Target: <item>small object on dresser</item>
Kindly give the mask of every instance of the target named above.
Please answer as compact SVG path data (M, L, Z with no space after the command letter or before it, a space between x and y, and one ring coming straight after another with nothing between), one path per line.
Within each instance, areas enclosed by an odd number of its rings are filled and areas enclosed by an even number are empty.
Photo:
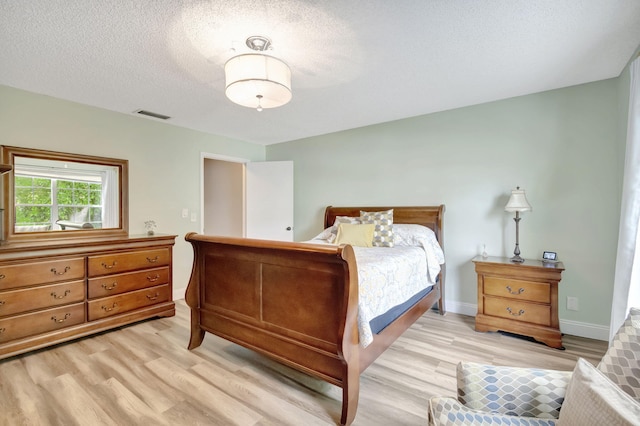
M486 244L483 244L483 249L482 254L481 254L483 259L484 259L488 258L488 254L486 250Z
M147 235L154 235L156 227L156 225L155 221L151 220L149 220L144 222L146 231L147 231Z
M544 251L543 250L542 261L545 263L557 263L558 261L558 257L556 252Z

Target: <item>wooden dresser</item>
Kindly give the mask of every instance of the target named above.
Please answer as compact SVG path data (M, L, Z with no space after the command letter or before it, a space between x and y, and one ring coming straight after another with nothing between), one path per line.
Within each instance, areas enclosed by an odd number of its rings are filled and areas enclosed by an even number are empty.
M76 239L70 240L44 240L36 242L8 243L0 246L0 359L92 334L155 316L171 316L175 314L175 306L172 300L172 249L176 239L174 235L132 236Z
M527 260L523 263L512 263L509 258L495 257L484 258L480 256L473 259L477 275L478 309L475 322L475 329L480 332L501 330L531 337L554 348L563 349L558 316L558 287L564 267L563 263L546 263L535 260Z

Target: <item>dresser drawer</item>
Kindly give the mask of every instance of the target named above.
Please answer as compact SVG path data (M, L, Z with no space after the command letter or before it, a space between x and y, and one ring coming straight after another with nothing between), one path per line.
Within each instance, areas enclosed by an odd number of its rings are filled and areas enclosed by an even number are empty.
M170 249L143 250L134 251L97 256L90 256L88 259L88 276L93 277L131 271L149 268L169 265L171 260L171 254Z
M18 315L4 319L0 319L0 342L6 342L12 340L54 331L60 329L75 325L84 323L85 319L85 308L84 303L75 304L26 314Z
M0 292L0 317L30 311L74 303L79 302L83 302L85 298L85 284L84 280L70 282L29 288Z
M150 269L144 271L110 275L105 277L93 278L89 279L88 286L88 297L89 299L114 295L158 285L169 283L169 267L158 268Z
M544 283L491 276L484 275L484 295L490 295L504 297L512 299L522 300L545 303L550 303L551 299L551 287L548 283Z
M169 301L171 297L169 284L157 286L118 295L90 301L88 303L88 320L92 321L130 311L140 308L164 302Z
M84 258L73 258L70 259L43 261L0 266L0 290L29 286L41 284L83 279L85 275Z
M491 316L532 323L546 326L550 326L551 306L547 305L525 302L525 301L505 299L501 298L485 297L484 302L484 314Z

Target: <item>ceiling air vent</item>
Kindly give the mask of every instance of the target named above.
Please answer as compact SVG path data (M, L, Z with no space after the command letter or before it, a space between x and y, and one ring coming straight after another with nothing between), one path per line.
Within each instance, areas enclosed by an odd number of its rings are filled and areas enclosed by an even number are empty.
M161 114L149 111L143 110L138 110L134 113L138 114L154 118L163 120L167 120L171 118L172 117Z

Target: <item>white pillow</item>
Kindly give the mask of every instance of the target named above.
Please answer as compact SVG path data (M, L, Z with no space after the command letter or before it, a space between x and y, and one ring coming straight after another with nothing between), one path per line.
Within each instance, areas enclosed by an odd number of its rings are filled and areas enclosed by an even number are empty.
M312 240L323 240L327 241L328 239L331 235L331 231L332 227L327 227L329 228L324 229L321 233L315 236Z
M561 407L557 426L594 425L640 425L640 404L587 361L579 358L567 388L564 401Z
M336 237L339 224L343 223L354 224L360 224L361 222L359 217L340 216L336 216L335 220L333 225L323 230L320 234L313 238L314 239L325 240L330 243L334 243Z
M334 223L330 230L330 234L327 240L330 243L334 243L338 230L338 228L341 223L354 224L361 224L360 218L358 217L340 216L336 216Z
M426 226L415 224L401 224L395 223L393 228L394 234L394 241L395 245L404 246L422 246L422 240L432 240L437 242L434 231Z

